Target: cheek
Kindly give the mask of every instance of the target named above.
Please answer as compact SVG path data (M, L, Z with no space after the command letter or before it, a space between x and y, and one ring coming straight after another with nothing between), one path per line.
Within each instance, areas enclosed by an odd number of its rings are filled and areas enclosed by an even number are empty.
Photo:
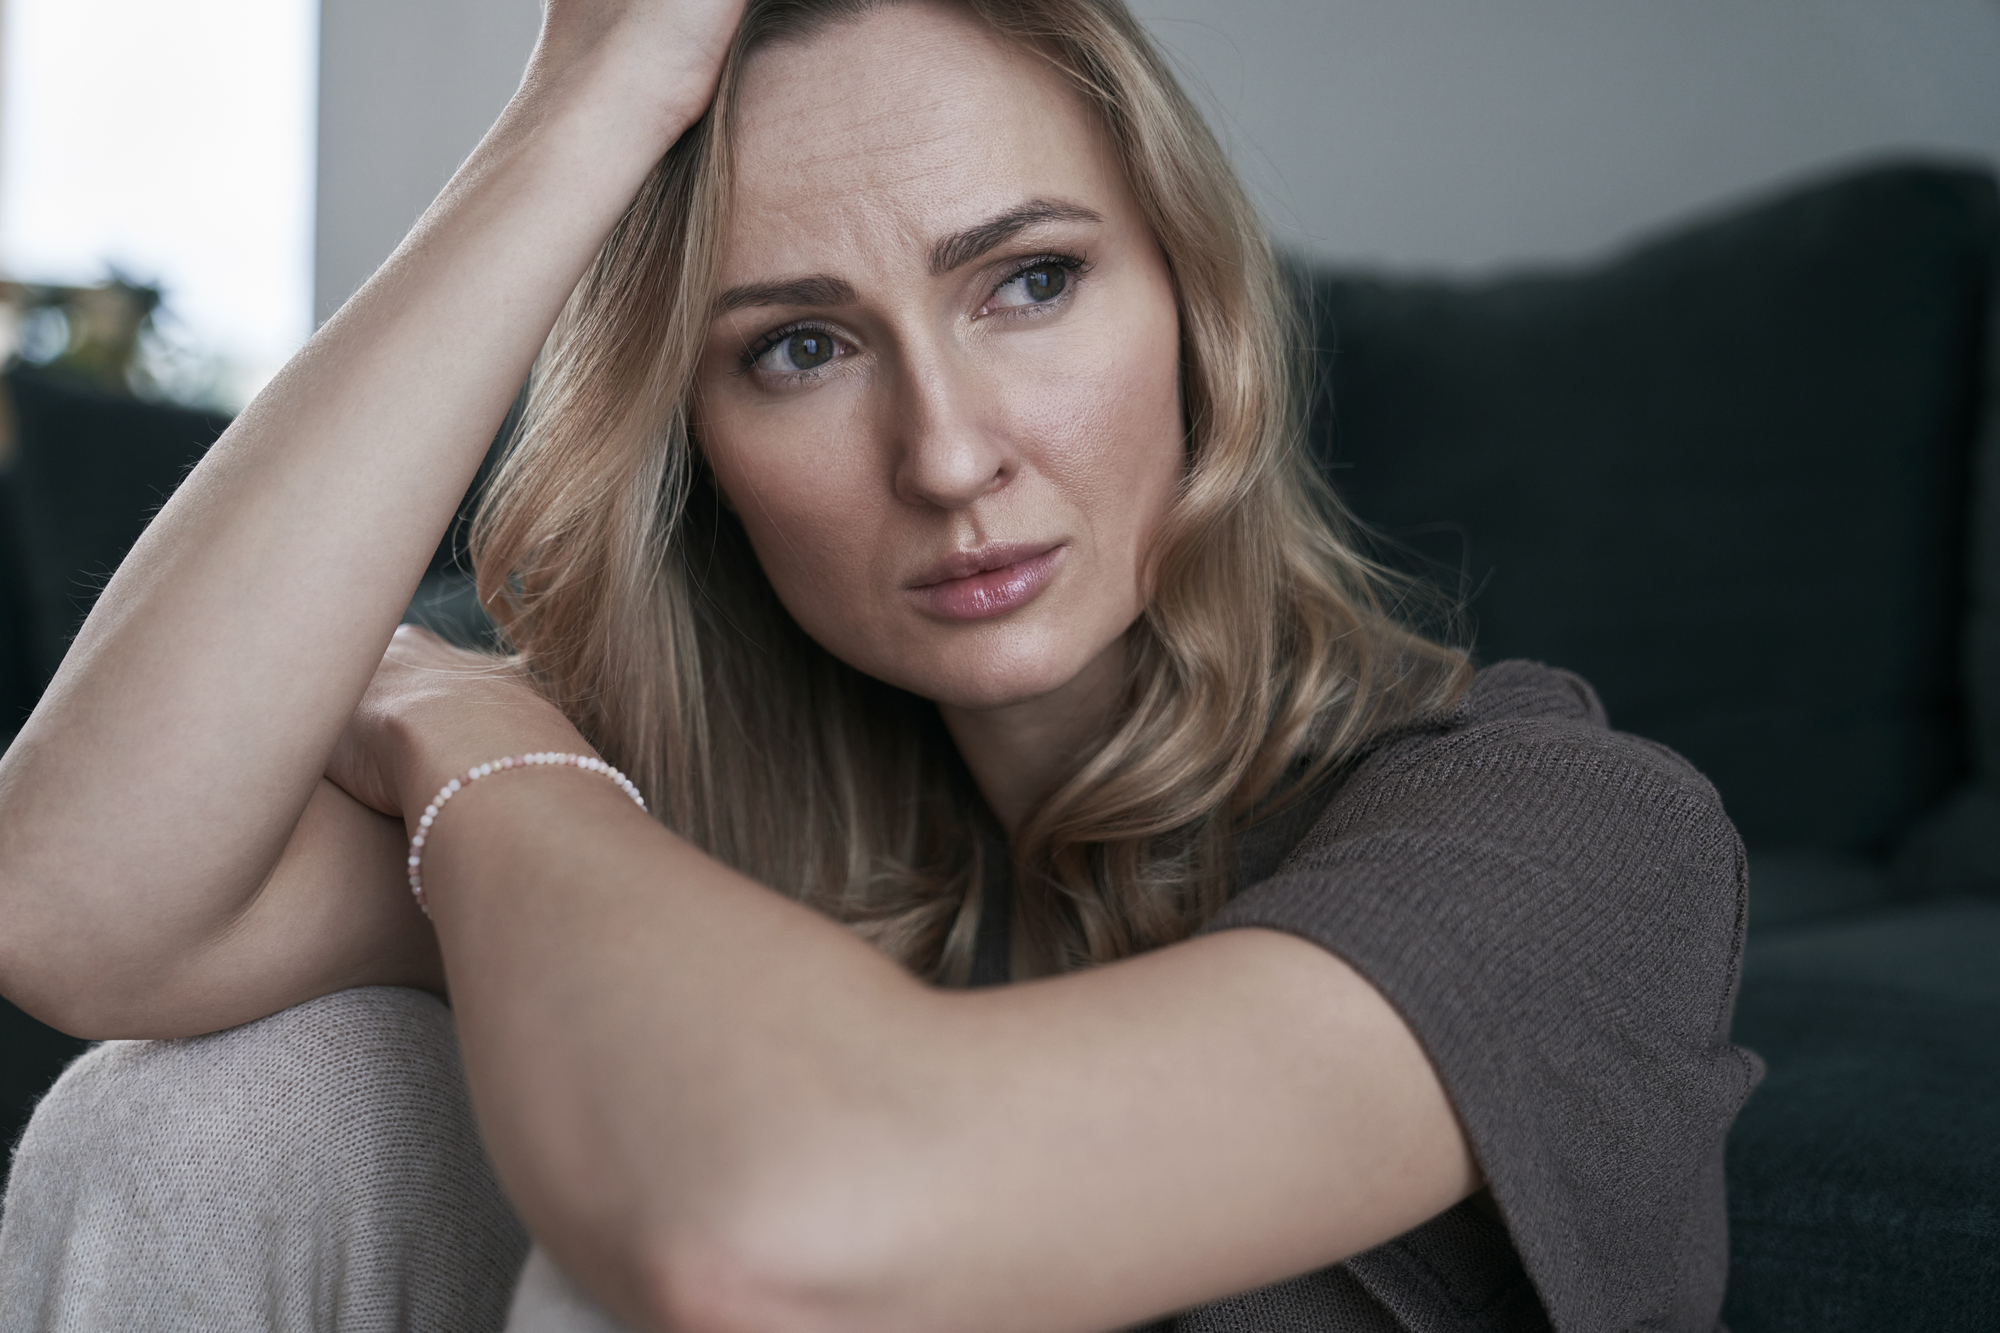
M718 486L746 531L767 578L789 607L809 606L843 598L841 573L851 574L872 564L865 536L876 526L867 519L875 500L866 461L846 456L856 434L843 423L805 417L758 420L754 412L708 420L703 444Z
M1134 549L1151 530L1175 492L1186 463L1178 351L1178 327L1170 297L1108 322L1112 327L1080 332L1043 395L1021 394L1016 400L1022 432L1038 434L1045 443L1039 463L1059 489L1079 503L1099 540L1123 550Z
M895 601L894 542L885 538L895 525L884 501L885 489L866 459L830 457L822 450L810 461L795 456L790 466L772 466L781 453L775 450L750 468L716 468L717 477L748 537L761 570L791 619L822 648L860 672L922 691L930 681L900 679L910 630Z

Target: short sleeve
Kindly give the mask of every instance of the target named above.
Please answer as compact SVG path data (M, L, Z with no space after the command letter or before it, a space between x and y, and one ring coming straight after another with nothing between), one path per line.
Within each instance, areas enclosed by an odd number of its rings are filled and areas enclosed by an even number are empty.
M1727 1040L1744 929L1744 854L1711 785L1665 748L1608 730L1595 697L1577 677L1523 662L1483 670L1447 726L1389 743L1360 764L1274 875L1242 890L1206 928L1267 927L1307 938L1346 959L1391 1001L1424 1045L1461 1119L1522 1262L1555 1329L1714 1330L1727 1268L1721 1151L1728 1127L1761 1073L1756 1059Z

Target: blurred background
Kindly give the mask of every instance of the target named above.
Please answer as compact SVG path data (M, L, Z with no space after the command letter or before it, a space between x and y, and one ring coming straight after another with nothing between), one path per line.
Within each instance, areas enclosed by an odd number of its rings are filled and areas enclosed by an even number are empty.
M1751 948L1736 1032L1770 1060L1771 1076L1731 1138L1732 1326L1744 1333L2000 1328L2000 1149L2000 539L2000 192L2000 0L1132 0L1216 125L1282 246L1330 266L1310 276L1324 384L1311 441L1349 502L1465 602L1488 660L1522 654L1577 668L1598 685L1619 724L1681 750L1714 779L1751 849ZM35 703L93 598L151 514L240 407L388 255L507 100L534 38L539 0L0 0L0 748ZM11 1144L34 1101L81 1046L0 1001L0 1146ZM446 538L411 614L439 627L475 606Z
M1319 257L1401 268L1472 270L1590 256L1652 226L1819 169L1902 149L2000 162L2000 0L1480 0L1142 0L1135 6L1190 78L1283 242ZM227 410L237 408L386 255L508 97L536 30L536 0L0 0L0 298L5 346L37 365L62 358L102 378L121 357L137 392Z
M1206 93L1211 112L1280 238L1328 260L1470 271L1529 261L1586 257L1654 226L1787 180L1886 152L1914 149L2000 162L2000 0L1427 0L1139 0L1135 7Z
M1913 149L2000 162L2000 0L1512 0L1137 0L1134 6L1190 78L1282 241L1323 258L1414 268L1474 269L1591 255L1656 225L1801 175L1887 152ZM321 22L315 311L322 319L373 270L506 99L533 35L539 6L529 0L323 0Z
M0 746L49 678L90 599L187 466L298 346L385 258L509 97L536 32L538 0L0 0L0 457ZM1134 0L1218 128L1283 246L1355 270L1468 277L1597 260L1645 236L1871 159L1914 156L2000 168L2000 0L1354 0ZM0 1143L74 1046L0 1004ZM1478 608L1499 624L1497 593Z
M152 396L228 409L237 408L310 333L312 316L313 185L318 11L314 0L0 0L0 278L8 279L6 338L31 363L58 361L80 376L127 386Z

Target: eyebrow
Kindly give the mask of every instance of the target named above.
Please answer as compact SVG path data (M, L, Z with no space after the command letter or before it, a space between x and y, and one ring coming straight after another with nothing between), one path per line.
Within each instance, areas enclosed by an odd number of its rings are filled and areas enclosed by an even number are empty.
M724 291L716 302L717 314L749 307L781 305L813 307L836 306L855 303L857 295L853 286L844 280L827 275L814 275L800 278L738 286Z
M934 276L948 273L982 256L1027 228L1047 222L1101 222L1103 217L1089 208L1056 200L1034 199L959 232L941 239L932 246L929 269Z
M942 275L970 263L1028 228L1050 222L1102 222L1101 214L1081 205L1048 199L1033 199L937 241L930 250L929 268L932 275ZM843 279L831 275L817 274L767 283L755 283L729 288L718 297L715 308L717 314L758 306L826 307L853 304L858 298L855 288Z

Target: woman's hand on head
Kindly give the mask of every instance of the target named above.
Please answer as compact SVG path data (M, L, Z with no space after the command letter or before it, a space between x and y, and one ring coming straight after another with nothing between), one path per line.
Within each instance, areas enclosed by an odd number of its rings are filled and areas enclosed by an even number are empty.
M426 629L405 624L397 629L364 695L328 761L327 777L361 803L395 818L420 809L440 785L473 764L529 749L588 749L566 719L539 694L516 664L493 656L454 647Z
M714 96L721 66L742 16L745 0L545 0L542 29L522 86L527 94L571 86L577 80L602 85L624 104L651 108L667 138L657 146L662 153L680 131L700 116Z
M385 643L560 312L674 139L709 103L741 12L741 0L553 0L523 87L405 242L238 417L154 518L108 585L0 767L0 992L44 1018L93 1036L181 1035L247 1021L338 986L437 977L435 940L409 904L399 847L407 831L375 813L419 809L450 774L499 754L585 748L562 716L506 671L406 631L383 659Z

